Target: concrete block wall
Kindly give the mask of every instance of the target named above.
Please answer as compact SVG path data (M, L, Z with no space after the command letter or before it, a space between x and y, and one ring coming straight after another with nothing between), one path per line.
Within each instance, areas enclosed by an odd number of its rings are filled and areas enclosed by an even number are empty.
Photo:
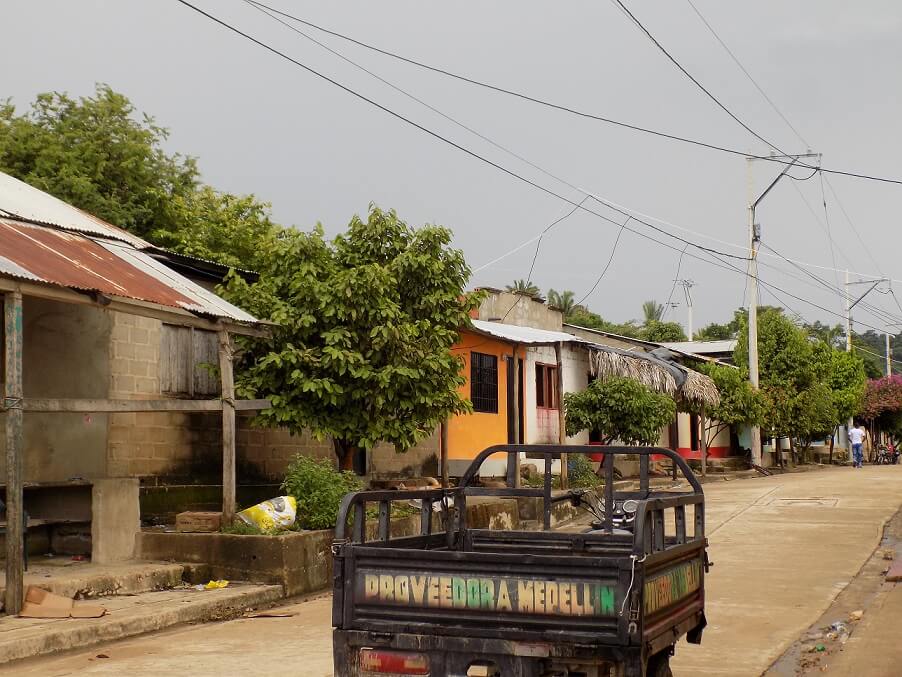
M127 476L134 477L168 475L207 474L217 478L221 468L221 421L217 413L150 412L110 414L108 456L108 472L110 476ZM160 379L160 354L162 322L154 319L113 312L109 348L110 370L109 397L116 399L158 399L162 397Z
M264 478L281 480L290 461L298 454L302 454L332 461L335 457L331 439L318 440L308 431L294 436L285 428L262 428L253 426L250 417L240 417L237 435L237 452L240 466L242 461L248 464ZM371 473L376 477L417 476L434 476L438 474L438 463L439 447L438 432L435 431L416 446L401 454L397 453L392 445L380 444L372 452L370 462Z

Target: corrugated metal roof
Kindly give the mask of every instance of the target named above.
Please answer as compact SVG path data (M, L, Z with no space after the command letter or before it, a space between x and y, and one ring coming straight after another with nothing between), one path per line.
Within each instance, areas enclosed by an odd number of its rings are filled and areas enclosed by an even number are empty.
M0 219L0 275L89 291L96 291L111 296L144 301L182 309L204 315L249 323L258 322L254 317L177 273L147 254L124 242L92 237L9 219Z
M713 340L711 341L696 341L668 342L660 344L672 350L702 355L717 353L732 353L738 341L734 340Z
M478 320L472 320L473 327L478 331L513 343L528 344L551 344L559 342L572 342L590 344L590 342L568 333L519 326Z
M0 172L0 215L31 222L53 226L68 230L126 242L139 249L149 247L149 243L123 230L7 174Z

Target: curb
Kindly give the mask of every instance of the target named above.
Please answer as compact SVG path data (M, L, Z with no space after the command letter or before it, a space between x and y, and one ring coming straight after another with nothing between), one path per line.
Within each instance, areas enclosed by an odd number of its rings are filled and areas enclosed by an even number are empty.
M255 586L251 589L236 585L236 589L204 592L204 598L188 603L182 601L167 608L152 604L142 608L132 607L113 611L98 619L85 620L69 619L56 622L51 628L44 624L4 632L8 637L0 639L0 666L15 661L110 642L157 631L181 624L213 620L222 620L239 615L249 608L276 602L283 598L281 586ZM8 618L3 624L15 623L17 619Z

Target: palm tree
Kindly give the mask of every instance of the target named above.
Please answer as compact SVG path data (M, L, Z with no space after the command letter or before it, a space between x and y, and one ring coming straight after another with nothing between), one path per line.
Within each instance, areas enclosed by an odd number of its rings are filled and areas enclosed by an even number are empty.
M652 322L660 322L663 316L665 306L654 300L650 300L643 303L642 307L644 318L644 323L648 324Z
M549 306L556 308L561 311L565 318L572 314L576 308L574 291L566 290L560 293L553 289L549 289L547 297Z
M514 293L533 297L537 297L541 294L539 288L529 280L516 279L512 285L506 285L506 291Z

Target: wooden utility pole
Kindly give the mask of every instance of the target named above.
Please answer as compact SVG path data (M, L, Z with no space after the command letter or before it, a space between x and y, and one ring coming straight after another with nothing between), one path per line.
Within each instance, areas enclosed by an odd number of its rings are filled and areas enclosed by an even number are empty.
M448 419L441 421L440 428L440 461L441 483L443 488L449 488L449 461L448 457L449 453L448 446Z
M231 525L234 518L236 507L236 425L235 400L232 345L228 331L219 331L219 360L221 376L222 418L223 473L222 486L223 495L222 512L222 524Z
M701 473L702 477L706 477L707 467L707 455L708 447L707 432L706 411L704 406L702 405L699 418L700 432L699 438L701 442L700 446L701 458Z
M564 391L563 378L563 364L562 360L563 342L559 342L554 345L555 352L557 380L556 385L558 401L558 424L559 428L558 441L560 445L566 445L566 436L565 413L563 402ZM569 488L568 468L568 456L565 452L560 454L560 472L561 488L565 489Z
M513 400L512 404L513 410L513 417L514 443L519 445L521 432L520 427L520 381L519 344L515 344L513 350ZM515 487L521 487L520 466L520 453L508 454L508 478L510 486Z
M4 296L5 358L6 462L7 475L6 482L6 576L5 605L6 613L10 615L18 614L22 607L24 595L24 529L23 484L23 454L24 444L22 400L23 396L22 366L23 362L23 317L21 292L15 291Z

